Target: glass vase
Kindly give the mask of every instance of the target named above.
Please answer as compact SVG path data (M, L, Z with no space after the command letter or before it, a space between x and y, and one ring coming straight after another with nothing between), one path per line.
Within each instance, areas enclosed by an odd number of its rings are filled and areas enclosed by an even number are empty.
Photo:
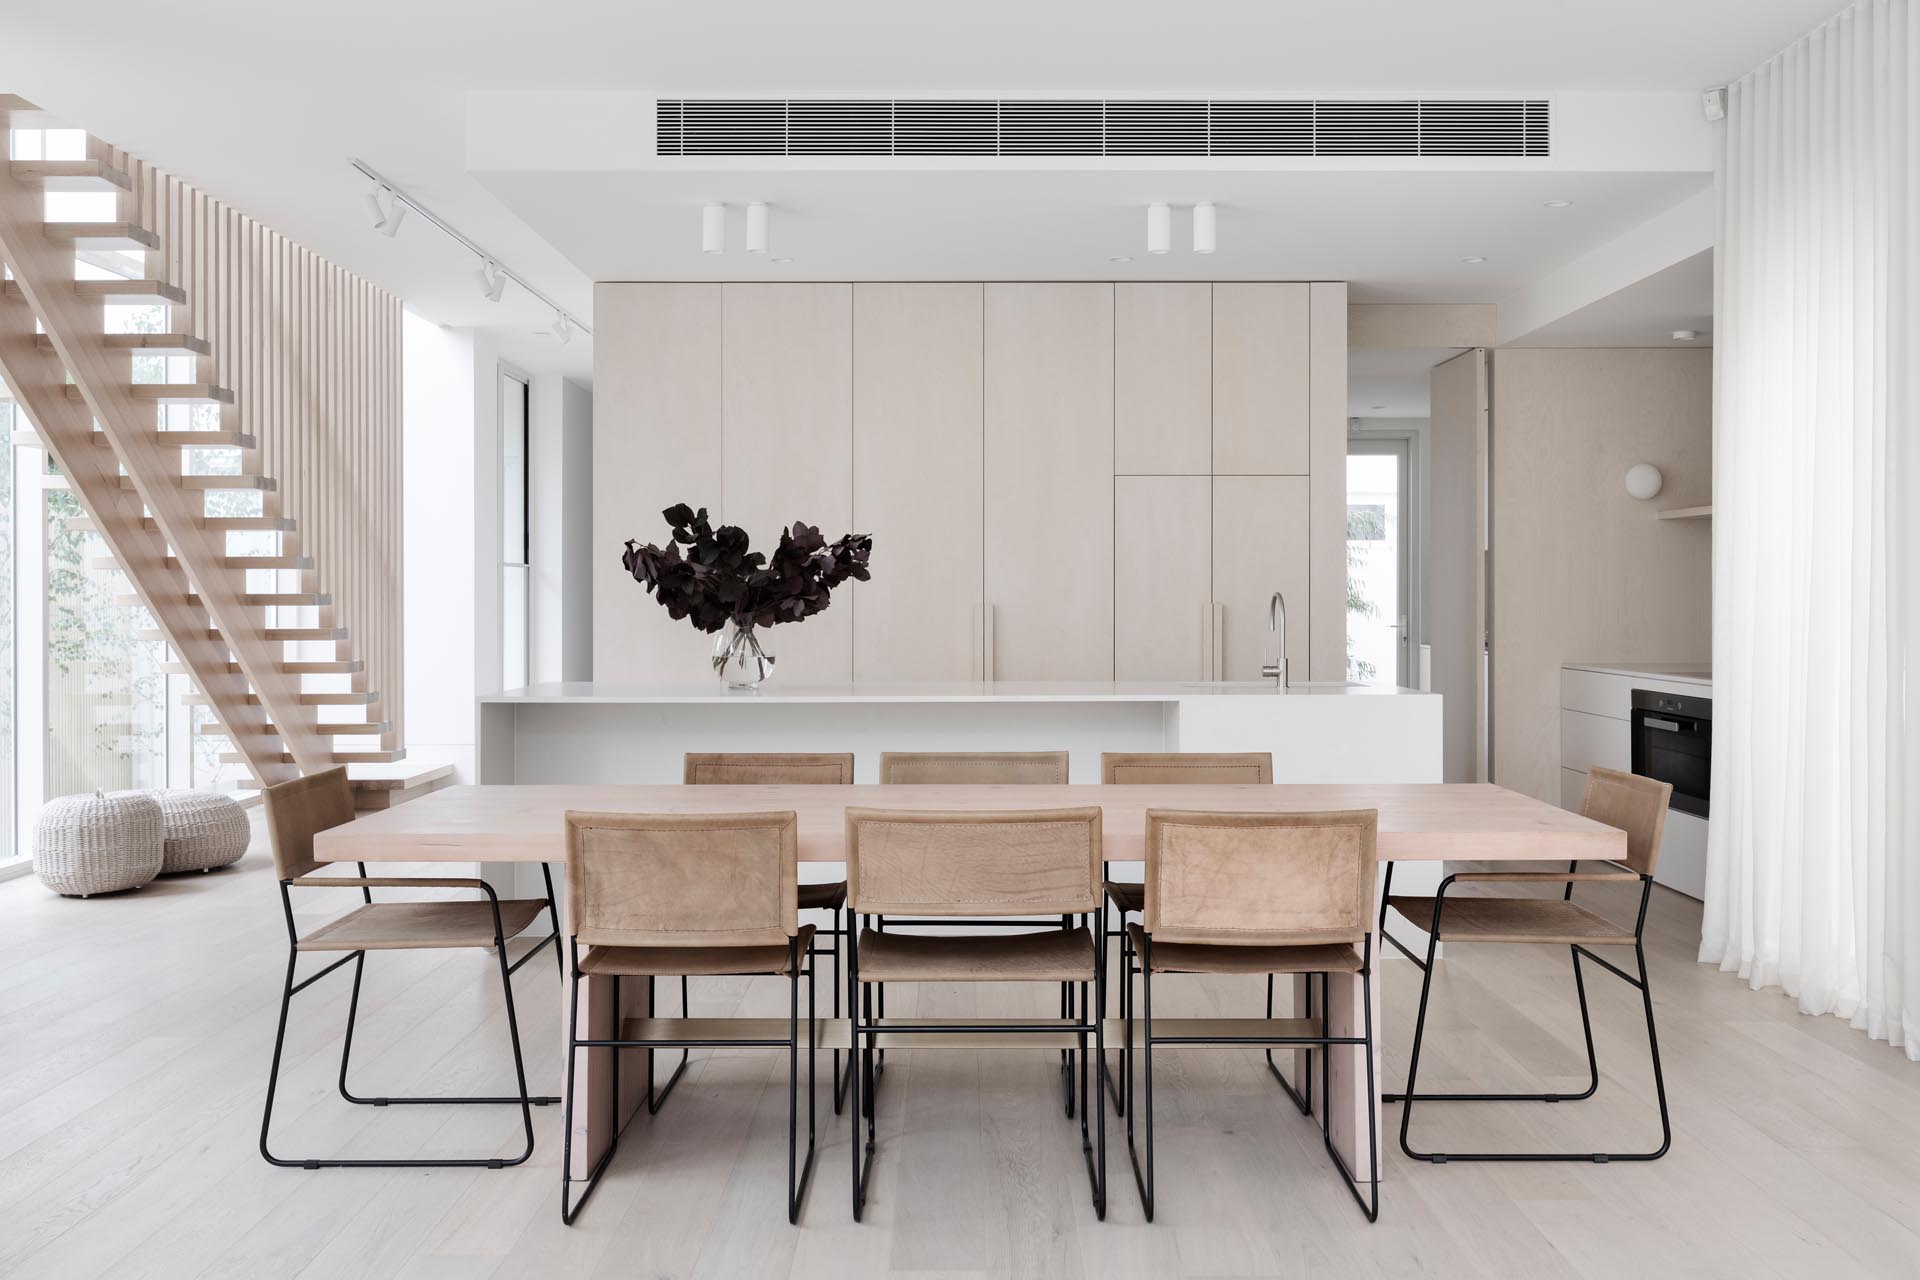
M730 622L716 636L712 662L713 668L726 688L734 690L755 690L774 673L775 658L762 649L753 626L740 626Z

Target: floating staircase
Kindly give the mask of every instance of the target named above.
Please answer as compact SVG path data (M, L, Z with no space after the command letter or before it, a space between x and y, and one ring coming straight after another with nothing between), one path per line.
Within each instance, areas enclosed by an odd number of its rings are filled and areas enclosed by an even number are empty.
M139 638L164 642L172 653L161 669L189 677L188 704L209 717L196 731L227 739L221 761L247 766L257 787L344 762L352 766L362 807L377 808L446 784L450 767L406 768L393 723L377 717L379 702L314 558L301 550L299 520L280 508L278 483L261 469L256 438L237 417L234 392L220 380L210 342L193 334L187 292L167 280L162 237L138 221L134 181L99 140L88 139L86 160L10 160L0 171L0 254L9 273L0 288L0 368L83 512L71 525L96 534L111 554L88 561L93 571L124 576L119 600L149 615ZM92 192L111 197L112 215L95 222L47 217L48 193ZM109 307L162 307L157 332L113 332ZM35 107L0 95L0 128L44 128ZM197 430L167 429L188 405ZM156 360L164 362L163 377L148 377ZM127 264L140 278L111 274Z

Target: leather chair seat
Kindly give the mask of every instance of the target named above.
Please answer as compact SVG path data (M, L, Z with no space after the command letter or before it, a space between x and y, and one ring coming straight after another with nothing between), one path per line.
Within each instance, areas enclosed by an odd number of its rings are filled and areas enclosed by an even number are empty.
M1359 951L1350 944L1279 946L1180 943L1155 940L1152 946L1152 970L1157 973L1187 973L1244 975L1333 972L1357 972L1363 967ZM1128 926L1136 958L1144 955L1145 930L1139 923Z
M845 905L847 894L847 882L801 883L798 887L798 910L835 910Z
M1047 929L1034 932L987 935L938 935L862 930L859 939L859 977L864 982L1032 981L1061 982L1091 982L1095 972L1095 954L1091 932L1084 927L1070 930Z
M1144 912L1145 888L1144 883L1105 881L1104 886L1106 896L1116 909L1125 914L1140 914Z
M790 947L778 944L744 946L637 947L590 947L580 961L580 971L587 976L694 976L767 975L786 976L790 971ZM797 936L801 955L811 947L814 926L802 925Z
M1438 934L1443 941L1601 945L1634 945L1634 932L1571 902L1560 899L1450 896L1446 898ZM1392 908L1423 930L1432 924L1435 898L1430 896L1393 896L1388 899Z
M484 901L377 903L364 905L298 939L297 951L341 951L492 947L496 937L491 905ZM546 907L545 900L502 900L499 904L502 935L509 940L529 926Z

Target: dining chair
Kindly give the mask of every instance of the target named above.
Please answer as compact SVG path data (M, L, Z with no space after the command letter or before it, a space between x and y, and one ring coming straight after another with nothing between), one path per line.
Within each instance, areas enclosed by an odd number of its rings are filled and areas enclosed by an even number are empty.
M483 879L431 876L369 876L363 861L354 877L318 875L320 864L314 855L314 835L355 820L353 793L343 765L264 788L263 802L290 946L260 1133L259 1152L272 1165L310 1169L326 1167L505 1167L525 1162L534 1148L531 1107L559 1102L559 1098L529 1095L513 997L512 975L551 942L559 962L559 930L550 871L544 867L545 899L502 899ZM367 952L451 949L492 948L498 961L518 1093L505 1096L361 1096L349 1090L348 1073ZM268 1145L292 997L351 961L355 965L336 1089L348 1103L378 1107L398 1105L518 1105L522 1111L525 1147L516 1157L426 1158L277 1157ZM362 903L344 915L303 933L294 917L292 889L360 889ZM476 890L484 901L373 901L373 888ZM506 943L531 925L546 910L555 929L517 960L509 964ZM300 956L346 953L297 983L294 978Z
M1141 920L1128 927L1142 982L1138 1031L1132 1002L1125 1016L1124 1066L1127 1142L1145 1217L1151 1222L1155 1211L1154 1132L1154 1055L1158 1046L1285 1046L1318 1051L1322 1080L1321 1128L1324 1148L1369 1222L1377 1220L1379 1206L1371 983L1373 901L1378 814L1374 810L1291 813L1188 812L1153 809L1147 811L1145 892ZM1152 1004L1155 975L1300 975L1320 985L1319 1015L1296 1019L1164 1020L1157 1029ZM1332 1139L1328 1084L1330 1049L1351 1046L1364 1059L1369 1160L1366 1195ZM1358 978L1364 1012L1362 1035L1335 1035L1332 1029L1331 976L1336 973ZM1145 1061L1142 1106L1134 1106L1136 1052ZM1144 1132L1144 1159L1136 1142L1136 1120Z
M1096 1058L1104 1048L1102 974L1088 923L1100 906L1101 810L1092 807L1067 809L932 811L849 808L846 813L849 898L848 1002L855 1059L852 1116L852 1204L855 1221L861 1219L877 1145L876 1108L861 1103L874 1086L876 1050L889 1041L895 1046L957 1047L973 1037L1033 1037L1039 1046L1077 1052L1081 1143L1098 1217L1106 1207L1105 1092L1094 1086L1098 1121L1090 1125L1087 1111L1089 1035ZM1039 1020L1014 1018L890 1019L875 1016L871 991L878 983L1063 983L1079 988L1078 1016ZM883 915L936 919L955 927L1012 917L1060 916L1066 924L1020 932L918 934L861 927L860 920ZM864 1114L867 1130L863 1146L859 1129Z
M1221 753L1161 752L1157 753L1102 753L1101 776L1102 785L1193 785L1272 784L1272 758L1269 752ZM1108 903L1120 918L1118 931L1107 929L1107 911L1102 911L1097 939L1103 963L1107 963L1109 940L1117 931L1121 948L1120 1014L1125 1017L1132 992L1132 976L1137 971L1127 928L1129 915L1139 916L1144 907L1144 884L1137 882L1115 880L1103 870L1103 890ZM1269 1051L1266 1058L1271 1072L1304 1113L1310 1109L1310 1073L1300 1093L1282 1076ZM1102 1078L1118 1115L1124 1115L1126 1103L1104 1055L1100 1064ZM1267 993L1267 1016L1272 1017L1273 985L1269 978Z
M562 1221L570 1226L598 1186L619 1146L620 1054L629 1049L710 1047L785 1048L788 1056L787 1217L796 1224L813 1164L815 1129L815 1053L818 1032L811 925L798 924L797 814L788 811L702 814L566 813L566 857L570 970L566 1101L563 1108ZM655 1017L651 993L657 976L685 976L784 976L790 988L785 1019ZM576 1072L581 1050L609 1050L608 1103L615 1127L607 1148L586 1176L578 1201L572 1200L571 1154ZM580 982L589 977L611 983L611 1005L620 1019L622 979L643 978L648 984L647 1016L622 1020L613 1035L580 1037ZM800 979L806 976L807 1142L804 1158L799 1152Z
M1381 913L1382 934L1422 969L1423 978L1405 1092L1385 1095L1384 1101L1404 1103L1400 1128L1400 1147L1410 1157L1439 1164L1457 1161L1651 1161L1665 1155L1671 1145L1671 1129L1644 948L1644 928L1672 790L1671 784L1595 765L1589 770L1581 808L1582 815L1627 833L1625 861L1604 863L1601 870L1581 870L1577 859L1565 871L1517 870L1457 872L1446 876L1433 896L1390 895L1393 867L1389 863ZM1565 945L1570 951L1589 1074L1587 1087L1580 1092L1464 1093L1418 1093L1417 1081L1438 945L1442 943ZM1413 1102L1532 1101L1554 1103L1585 1100L1596 1094L1599 1082L1594 1036L1582 971L1584 959L1626 981L1641 994L1662 1136L1658 1148L1640 1152L1525 1152L1471 1153L1417 1151L1409 1142ZM1639 883L1638 911L1630 928L1571 901L1576 884ZM1389 907L1430 934L1425 960L1385 933L1385 912ZM1471 896L1448 893L1455 884L1565 887L1559 897ZM1592 951L1594 947L1632 947L1637 973L1629 973Z
M685 753L682 778L686 785L848 785L854 782L854 756L850 753ZM798 910L828 912L832 926L814 931L816 947L820 939L829 939L826 949L812 951L813 955L831 954L833 964L832 1017L839 1018L846 881L802 883L798 888ZM685 1051L666 1086L655 1095L649 1074L648 1103L650 1113L656 1112L688 1064ZM848 1086L837 1049L832 1055L835 1114L841 1111ZM682 1016L689 1012L687 978L681 977Z
M1035 752L883 752L880 759L880 782L884 785L1065 785L1069 779L1069 754L1065 751L1039 751ZM1072 1117L1074 1102L1070 1065L1063 1052L1061 1070L1066 1115ZM979 927L1024 927L1028 921L994 919L968 922ZM1071 987L1061 984L1061 1018L1071 1018ZM878 1017L886 1017L886 990L883 983L875 988ZM885 1073L885 1050L877 1054L876 1080ZM889 922L885 916L875 917L874 929L884 933ZM869 1090L865 1101L870 1110L875 1104L877 1088Z

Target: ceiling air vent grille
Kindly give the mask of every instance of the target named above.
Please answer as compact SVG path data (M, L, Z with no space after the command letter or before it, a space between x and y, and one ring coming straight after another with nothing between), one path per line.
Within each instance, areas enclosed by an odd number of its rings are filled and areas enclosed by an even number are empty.
M1537 157L1550 155L1550 110L1545 100L1117 100L661 99L656 110L658 156L1214 156Z

